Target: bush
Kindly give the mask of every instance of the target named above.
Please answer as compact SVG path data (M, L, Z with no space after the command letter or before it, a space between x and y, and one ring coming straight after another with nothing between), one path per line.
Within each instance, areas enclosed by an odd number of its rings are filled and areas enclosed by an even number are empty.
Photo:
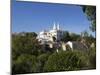
M53 54L49 56L48 60L44 66L44 70L45 72L49 72L52 71L50 72L57 71L66 71L79 70L84 68L89 65L86 63L89 63L89 61L87 61L85 56L83 55L86 55L81 53L83 52L78 52L64 51L66 52L62 51L58 53L53 53Z
M38 66L37 70L38 68L37 72L43 72L43 68L45 64L45 63L48 59L49 54L47 53L43 54L42 54L37 57L38 63L37 61Z
M38 54L38 50L41 50L40 46L41 47L39 44L37 39L35 38L37 37L31 37L34 35L30 34L27 34L27 32L24 36L20 35L16 35L13 37L12 38L12 52L14 55L12 56L16 57L22 54L28 54L37 56ZM17 56L14 56L15 55Z
M92 69L96 69L96 48L94 47L93 49L92 47L89 51L89 55L90 67L88 68Z
M29 73L36 72L36 61L37 61L35 56L31 55L23 54L19 56L18 59L12 62L13 66L12 64L12 73L15 74Z

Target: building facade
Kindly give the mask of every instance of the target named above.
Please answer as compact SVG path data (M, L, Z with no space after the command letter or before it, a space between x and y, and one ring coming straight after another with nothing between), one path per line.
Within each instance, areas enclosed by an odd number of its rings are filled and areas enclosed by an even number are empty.
M52 29L47 31L45 30L41 31L38 35L37 37L38 41L45 42L49 42L60 41L62 37L63 33L64 32L60 29L60 25L58 23L56 26L55 22Z

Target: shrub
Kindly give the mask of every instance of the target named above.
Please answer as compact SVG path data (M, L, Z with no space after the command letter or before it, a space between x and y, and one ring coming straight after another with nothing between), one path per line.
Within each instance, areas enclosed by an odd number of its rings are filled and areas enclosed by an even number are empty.
M44 70L45 72L49 72L52 71L50 72L55 71L67 71L78 70L82 69L88 65L87 63L90 61L85 61L86 57L83 55L86 55L81 53L83 52L80 52L76 51L78 52L74 51L76 52L66 51L62 51L57 53L56 52L49 56L48 60L44 66Z
M23 54L19 56L18 59L12 62L13 66L12 64L12 70L13 74L17 74L28 73L36 72L36 57L32 55Z
M91 69L95 69L96 67L96 48L94 47L93 49L92 47L89 51L89 58L90 64L89 68Z
M43 72L43 68L45 64L45 63L48 59L49 54L47 53L46 53L39 55L37 58L38 62L37 63L38 65L37 72Z

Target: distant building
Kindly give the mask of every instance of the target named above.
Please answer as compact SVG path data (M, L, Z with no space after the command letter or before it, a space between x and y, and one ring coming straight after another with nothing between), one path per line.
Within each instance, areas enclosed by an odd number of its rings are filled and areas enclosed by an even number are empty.
M37 39L41 42L49 42L60 41L62 37L63 33L63 32L60 28L59 24L56 25L55 22L52 29L48 31L44 30L39 33L37 37Z
M60 47L61 50L61 47L63 51L69 50L73 50L71 51L75 50L79 50L86 51L88 48L84 42L84 39L82 42L74 41L70 41L70 40L67 42L65 42L61 41L62 37L63 37L64 31L60 29L60 27L58 23L57 26L54 22L53 28L51 30L45 31L47 30L42 31L38 34L37 38L41 45L42 43L43 46L48 45L50 49L51 48L55 48L58 53ZM69 34L71 35L74 34L70 32Z

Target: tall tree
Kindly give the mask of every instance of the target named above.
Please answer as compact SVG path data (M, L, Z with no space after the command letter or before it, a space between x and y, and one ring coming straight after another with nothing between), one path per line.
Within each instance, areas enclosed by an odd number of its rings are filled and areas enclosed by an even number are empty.
M91 21L91 25L90 28L92 31L93 32L97 31L96 30L96 6L82 6L82 9L83 11L86 15L89 21Z
M71 39L68 31L65 31L63 34L61 41L66 42L71 40L69 39Z

